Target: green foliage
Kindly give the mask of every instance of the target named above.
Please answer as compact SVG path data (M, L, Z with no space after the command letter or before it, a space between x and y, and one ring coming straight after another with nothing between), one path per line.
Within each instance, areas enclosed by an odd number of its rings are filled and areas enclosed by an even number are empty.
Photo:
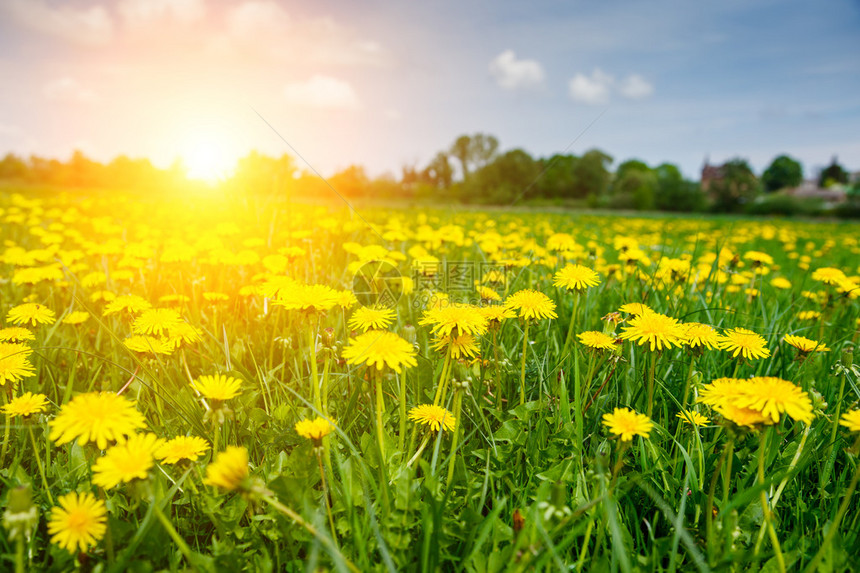
M803 181L803 169L800 163L787 155L781 155L776 157L762 175L762 183L765 190L771 192L786 188L796 187Z
M746 160L740 158L736 158L725 163L722 168L723 177L710 183L709 193L713 199L712 209L717 212L734 212L738 211L757 197L760 191L760 184Z
M822 213L823 207L821 200L810 198L799 198L788 195L780 194L774 194L761 197L761 199L747 205L745 212L752 215L815 216Z
M573 193L574 197L602 196L606 194L611 178L611 174L608 169L613 160L611 156L597 149L593 149L586 152L579 160L573 168L574 182Z
M821 171L818 181L819 187L825 188L837 184L844 184L848 182L848 173L838 162L835 156L832 160L830 165Z
M475 172L470 180L464 183L460 192L462 200L466 202L484 202L494 204L510 203L520 197L534 184L539 174L539 166L526 151L515 149L498 156L495 160Z

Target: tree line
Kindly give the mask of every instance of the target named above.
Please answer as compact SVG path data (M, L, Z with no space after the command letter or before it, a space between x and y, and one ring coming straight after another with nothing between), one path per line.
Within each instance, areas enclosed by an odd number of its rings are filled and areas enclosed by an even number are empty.
M296 197L324 195L335 189L342 197L357 198L408 199L424 202L454 202L502 205L521 203L628 210L697 211L794 214L821 211L820 201L797 199L780 191L800 185L803 180L803 165L788 155L777 156L759 177L744 158L735 158L715 168L715 177L700 181L686 179L677 165L670 163L651 165L637 159L628 159L612 169L614 158L598 148L579 154L556 154L546 157L534 157L521 148L502 151L496 136L478 133L458 136L447 149L439 150L425 166L405 165L399 175L369 176L362 166L352 165L325 179L299 168L293 156L273 157L254 151L239 160L225 185L237 191L256 193L285 192ZM76 150L67 162L33 156L25 160L10 153L0 160L0 179L53 186L153 190L192 184L180 160L163 170L146 160L121 156L104 165ZM849 181L849 173L835 160L818 174L819 187L847 186L850 208L860 213L860 184Z

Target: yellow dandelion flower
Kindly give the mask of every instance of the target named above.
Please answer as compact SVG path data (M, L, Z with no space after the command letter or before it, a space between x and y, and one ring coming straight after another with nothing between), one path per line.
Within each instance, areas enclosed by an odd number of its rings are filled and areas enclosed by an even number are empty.
M65 316L62 321L63 324L76 325L81 324L89 319L90 315L87 311L74 311Z
M738 395L743 381L735 378L720 378L714 380L709 384L703 387L698 399L698 402L713 406L718 405L732 399Z
M724 418L738 426L744 426L750 428L755 428L761 424L765 424L769 421L760 411L749 408L740 407L731 402L726 402L718 405L714 406L714 410Z
M455 337L447 336L441 337L433 343L433 348L441 352L447 352L450 345L451 358L455 359L476 357L479 354L480 348L475 338L470 334L462 334Z
M628 327L620 334L620 338L637 342L640 346L648 343L651 351L669 349L673 346L680 347L685 343L685 327L675 319L652 311L641 314L631 319Z
M860 410L853 410L843 414L840 419L840 425L845 426L849 431L854 432L860 432Z
M93 483L105 489L111 489L122 483L127 483L137 479L145 479L154 464L154 454L165 443L153 433L131 435L127 440L108 449L105 455L97 460L93 467Z
M277 296L272 303L288 310L297 310L309 313L321 313L330 310L338 301L339 295L337 291L325 285L304 285L295 283L279 291Z
M496 291L486 286L477 286L477 291L482 300L489 301L500 301L501 297Z
M6 343L0 343L0 387L4 386L8 383L16 384L24 378L35 375L35 370L30 362L28 357L32 353L32 349L24 344Z
M784 277L776 277L770 280L770 285L776 288L783 290L792 289L792 284L789 280Z
M209 449L209 444L205 439L195 436L178 436L163 443L154 453L154 457L166 464L176 464L183 460L195 461Z
M6 328L0 329L0 342L10 342L17 343L35 340L35 336L33 332L25 328L19 327L10 327Z
M72 553L86 552L88 548L95 545L103 538L106 531L107 512L104 502L95 498L92 493L88 492L80 494L73 492L57 498L59 505L52 508L51 513L51 518L48 524L48 532L51 536L51 542Z
M6 405L1 409L5 414L13 416L21 416L26 417L36 413L44 412L47 408L48 403L47 398L44 394L34 394L31 392L27 392L22 395L14 398Z
M815 270L812 274L812 279L828 285L837 285L846 279L846 276L842 270L830 267L823 267Z
M558 287L562 287L568 290L583 290L589 287L597 286L600 282L599 274L591 269L582 265L576 264L569 264L557 272L554 277L554 286Z
M743 258L751 261L755 264L764 265L769 265L769 266L774 264L774 260L769 254L757 251L749 251L744 254Z
M317 417L313 419L305 419L301 420L295 424L295 431L302 437L318 442L324 437L328 435L334 430L334 426L325 418Z
M490 305L481 307L480 311L491 326L497 326L504 320L516 317L516 313L508 307L501 305Z
M175 346L168 341L157 337L138 335L134 335L125 339L123 343L130 351L141 353L147 353L169 355L175 350Z
M653 423L649 417L643 414L640 414L628 408L618 408L616 407L612 413L607 413L602 416L603 424L610 432L619 437L623 442L630 442L637 435L648 438L653 427Z
M56 418L49 423L51 430L50 437L58 446L77 439L80 446L94 441L100 450L107 448L109 442L122 440L145 426L144 418L140 412L135 409L135 404L121 396L111 392L95 392L76 396L61 408Z
M247 487L247 483L249 475L249 460L247 448L228 445L225 451L218 453L215 461L207 466L204 484L219 487L229 491Z
M358 303L357 297L355 295L351 290L341 290L337 292L335 298L335 305L340 307L345 310L351 308Z
M719 335L717 331L709 325L693 322L693 323L683 323L684 335L684 340L689 347L694 348L699 348L716 349L718 344Z
M411 408L408 414L408 418L417 423L427 425L433 431L439 431L442 429L449 431L453 431L456 425L456 421L452 413L443 407L435 405L425 404Z
M783 340L788 344L798 349L802 353L804 354L812 352L827 352L831 350L824 343L796 335L786 335Z
M613 350L617 348L616 338L599 331L586 331L576 335L582 344L591 348L601 350Z
M693 410L684 410L675 416L687 424L700 427L708 425L709 421L707 417Z
M381 307L368 307L362 306L354 311L348 323L349 328L363 332L370 330L383 330L390 326L397 315L392 309Z
M656 312L648 306L644 304L640 303L628 303L621 306L618 310L622 313L631 314L635 316L640 316L644 314Z
M43 305L36 303L26 303L14 307L10 309L7 315L7 320L13 324L17 325L30 324L33 326L40 324L49 324L55 322L55 314L53 310Z
M375 331L371 330L351 339L349 345L344 348L342 355L349 365L365 364L369 367L375 366L379 371L387 366L399 374L403 367L413 367L417 365L417 361L415 357L417 353L413 345L396 334L388 331Z
M480 308L475 306L458 304L447 304L445 305L428 309L418 324L423 325L431 325L431 332L438 336L447 336L456 330L456 334L466 334L481 335L487 331L488 321Z
M733 357L740 355L745 359L752 360L750 359L767 358L770 354L766 340L758 334L750 330L739 327L727 330L719 337L718 346L719 349L731 352Z
M228 294L219 292L204 292L202 295L205 301L214 303L223 302L229 301L230 298Z
M797 316L799 320L814 320L820 318L821 314L819 311L811 310L807 310L805 311L800 311Z
M241 393L241 380L221 374L201 376L190 385L205 398L210 400L223 401L229 400L235 397Z
M168 335L169 331L177 326L184 321L177 310L168 308L156 308L143 311L134 321L132 329L137 334L155 336Z
M525 289L519 291L508 297L505 302L505 306L513 310L518 311L520 317L529 320L553 319L558 317L555 312L556 304L548 296L541 292L530 289Z
M793 419L809 424L814 420L814 415L812 403L808 394L791 382L775 377L754 377L743 382L741 394L733 401L735 405L742 408L748 408L759 411L774 424L779 422L781 414L785 413Z

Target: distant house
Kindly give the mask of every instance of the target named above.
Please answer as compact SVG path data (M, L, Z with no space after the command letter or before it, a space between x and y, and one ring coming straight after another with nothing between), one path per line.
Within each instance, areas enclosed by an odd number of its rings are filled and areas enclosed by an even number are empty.
M722 165L718 166L710 165L708 160L706 157L701 173L701 189L703 193L708 193L711 183L715 181L720 181L725 177L724 170Z
M840 185L835 185L825 188L819 187L817 180L805 180L798 187L786 189L783 193L797 198L806 199L818 199L831 206L844 202L846 199L846 190L844 186Z

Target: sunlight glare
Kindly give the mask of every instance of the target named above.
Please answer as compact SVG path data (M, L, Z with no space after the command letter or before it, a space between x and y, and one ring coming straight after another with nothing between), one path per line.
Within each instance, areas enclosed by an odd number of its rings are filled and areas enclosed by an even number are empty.
M218 134L208 133L204 134L198 134L188 140L182 150L182 160L187 170L187 176L192 179L197 179L212 184L228 178L233 169L235 162L235 158L231 157L226 147L224 137Z

